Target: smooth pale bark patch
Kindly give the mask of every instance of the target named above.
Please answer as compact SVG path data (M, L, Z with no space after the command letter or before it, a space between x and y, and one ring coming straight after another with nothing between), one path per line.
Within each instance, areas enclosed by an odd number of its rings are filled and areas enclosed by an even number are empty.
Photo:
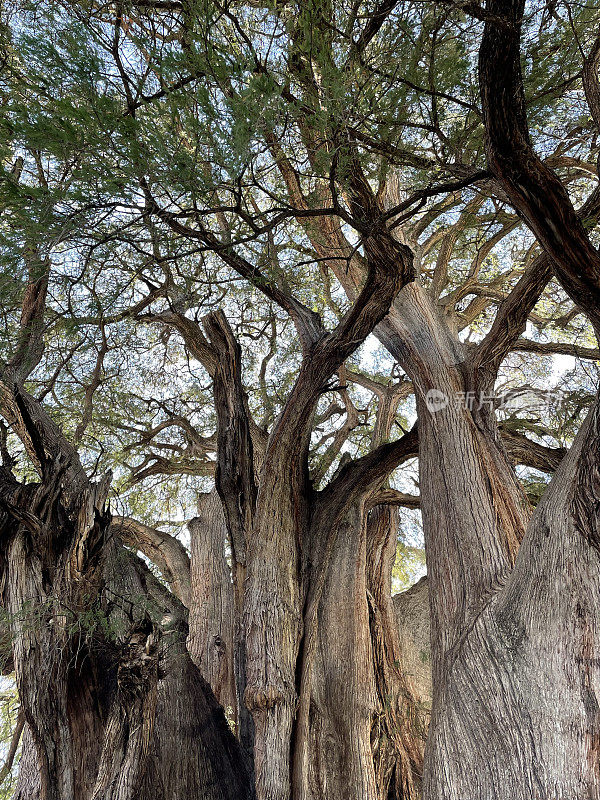
M425 708L431 708L432 688L431 664L430 622L428 587L427 577L423 577L407 590L394 596L393 602L398 630L403 670L414 686L416 699Z

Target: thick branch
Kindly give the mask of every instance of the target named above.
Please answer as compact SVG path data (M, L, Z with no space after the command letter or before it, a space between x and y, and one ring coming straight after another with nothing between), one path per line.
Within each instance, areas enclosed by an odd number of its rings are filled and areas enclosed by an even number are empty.
M490 330L473 354L472 363L474 370L485 369L485 382L493 382L503 361L514 346L515 342L524 331L531 312L552 276L551 262L545 255L541 255L532 262L509 295L500 306Z
M591 320L598 336L600 332L600 256L590 241L563 185L555 173L542 162L533 149L529 134L521 69L520 36L525 0L489 0L486 11L505 22L502 26L488 20L485 25L479 56L479 74L489 167L502 185L514 207L527 223L551 259L556 276L566 292Z
M130 467L131 475L128 481L129 486L135 485L152 476L167 475L184 475L210 477L214 475L216 462L207 458L194 458L180 457L169 459L153 452L145 458L142 463L134 467Z
M104 359L108 350L108 343L104 325L101 325L101 345L99 349L95 365L89 385L86 388L83 405L83 410L81 418L77 426L74 436L74 441L78 444L92 419L94 395L101 383L103 369Z
M381 504L406 507L407 508L416 509L420 508L421 500L419 496L406 493L388 487L380 490L369 498L367 505L367 510Z
M576 358L596 361L600 359L600 350L593 348L587 348L571 343L548 342L544 343L534 341L524 338L518 338L512 349L516 351L525 352L530 352L542 355L563 355L572 356Z
M162 323L177 330L183 339L187 350L204 367L211 377L214 377L219 364L219 355L212 343L208 341L199 324L180 313L170 311L154 314L144 315L143 320ZM254 449L255 463L261 461L266 445L267 435L250 414L249 419L250 430ZM167 474L175 474L176 471Z
M582 73L582 81L589 110L599 132L600 130L600 83L598 79L598 70L600 66L600 34L598 34L595 39L590 52L584 62Z
M541 471L551 473L556 470L567 452L565 448L553 448L537 443L524 435L501 425L500 430L503 443L513 464L531 467Z
M205 368L209 375L213 376L217 365L217 356L213 348L204 336L200 327L196 322L188 318L183 314L170 311L144 315L142 319L152 322L157 322L165 324L177 330L183 339L189 353Z
M49 259L41 259L36 247L25 247L24 258L28 273L28 282L22 302L19 337L15 351L9 365L17 377L19 381L24 381L40 362L44 349L43 327L50 268Z
M150 527L132 518L116 516L112 520L112 525L116 530L122 542L129 547L142 552L153 563L158 567L164 579L170 586L172 591L185 606L189 609L191 597L190 559L184 547L179 540L167 533Z
M28 393L17 383L13 373L7 368L0 378L0 413L22 442L36 469L42 478L55 462L60 461L64 466L69 495L74 496L87 484L88 479L77 452L39 402Z
M206 316L202 322L213 349L218 357L213 379L213 387L218 424L217 431L217 467L215 475L216 488L223 503L235 551L235 559L243 564L245 560L245 543L251 528L256 500L257 490L254 472L253 447L250 429L250 414L247 397L242 384L241 363L241 349L223 312L219 311Z
M367 455L346 464L339 473L317 497L318 513L325 513L332 526L335 519L361 495L366 495L378 487L396 467L405 461L418 455L418 439L416 425L395 442L382 444Z
M547 254L540 254L527 268L513 290L500 305L491 329L473 354L472 361L474 369L485 369L485 380L492 382L497 375L500 365L512 349L525 349L530 345L516 346L526 340L518 338L526 329L527 320L531 318L533 309L552 275L552 262ZM596 220L600 211L600 194L596 188L577 213L580 219L586 221ZM567 355L575 355L575 352L568 352ZM594 357L582 355L578 357Z

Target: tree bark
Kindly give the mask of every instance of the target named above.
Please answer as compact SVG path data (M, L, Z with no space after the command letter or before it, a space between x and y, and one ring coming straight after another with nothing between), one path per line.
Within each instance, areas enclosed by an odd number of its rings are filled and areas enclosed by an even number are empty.
M405 800L420 797L422 776L423 752L428 723L427 709L418 700L415 685L409 674L406 655L401 646L391 594L391 580L399 529L398 510L387 506L378 505L371 509L365 521L367 550L366 567L373 669L378 701L378 715L371 734L378 789L379 800L391 797Z
M595 648L599 620L597 486L599 443L597 402L554 476L529 523L513 569L505 569L490 543L491 521L482 519L479 535L455 551L460 560L489 559L498 575L479 589L479 605L471 615L464 603L469 575L464 574L452 593L454 581L448 579L448 563L433 541L428 557L432 604L463 606L462 633L452 641L436 630L439 620L433 618L434 706L426 758L425 793L432 800L471 797L501 798L599 798L600 778L598 769L599 671ZM489 14L480 51L480 77L489 164L512 202L538 237L562 286L589 317L598 332L598 255L558 178L535 155L529 138L520 63L519 39L524 3L494 0L486 6Z
M390 509L379 507L365 517L363 497L345 509L335 531L314 528L309 560L312 565L304 623L301 682L295 739L293 796L301 800L343 800L352 784L354 797L381 800L419 797L427 716L415 701L413 684L405 669L392 604L390 578L393 561L389 551L395 551L397 528L390 520Z
M372 798L417 798L421 777L424 722L420 721L408 681L403 673L391 605L391 571L397 531L386 513L370 515L370 524L365 515L365 500L395 465L412 454L416 437L407 434L400 442L383 445L369 455L345 467L316 500L303 556L307 587L297 719L295 732L293 797L302 798L345 798L349 773L357 796ZM381 740L387 736L388 742L380 748Z
M216 800L253 797L240 748L227 725L223 711L186 650L187 626L185 609L158 583L142 562L121 548L114 548L106 568L106 610L117 639L90 641L87 645L77 642L81 658L68 664L64 702L67 712L65 735L69 742L66 759L64 742L55 743L55 752L62 757L74 779L72 790L60 785L59 800L127 800L131 798L173 800L201 797ZM29 800L46 797L38 747L30 725L24 736L17 798ZM60 688L53 676L44 671L29 679L47 687L54 705L61 702ZM33 719L36 726L40 707L36 698ZM52 784L53 772L47 782Z
M560 179L537 155L530 139L521 67L520 38L525 4L524 0L489 0L487 10L496 20L486 22L479 52L479 75L488 164L513 206L531 229L549 257L555 276L569 296L585 313L600 338L600 255L590 240L580 215L575 210L567 192ZM597 76L587 68L585 72L584 86L592 115L598 110L596 102ZM594 192L590 199L597 209L598 192Z
M231 572L225 557L227 530L221 500L214 489L210 494L201 495L198 502L198 516L189 523L191 542L191 601L189 621L190 629L188 644L190 655L211 687L216 698L236 728L238 723L238 704L236 692L234 661L234 602Z
M296 746L302 746L302 754L296 753L298 781L294 787L297 800L315 800L323 797L329 800L343 800L347 795L349 785L356 800L378 800L379 795L371 746L371 732L378 709L373 667L366 579L366 531L362 518L361 503L350 506L339 523L334 546L329 553L312 554L318 571L325 563L326 575L318 601L317 616L307 619L307 635L314 637L314 650L309 680L304 679L301 691L311 695L301 697L301 703L310 703L307 730L297 732L305 740ZM326 542L329 536L321 532L320 540Z
M411 377L416 390L419 426L419 462L422 512L428 561L438 566L430 576L430 598L432 605L432 637L442 637L444 653L457 640L468 621L476 615L485 597L511 567L526 525L529 509L496 430L493 415L487 414L478 397L481 385L469 371L469 356L450 331L427 295L416 282L403 289L390 317L381 327L389 345ZM427 393L433 390L447 399L447 405L437 410L428 408ZM462 400L472 391L476 396L471 408ZM438 666L433 653L434 686Z
M218 436L222 453L231 452L233 456L222 461L229 468L220 483L234 488L222 493L232 537L239 528L245 532L246 568L244 603L244 625L247 656L245 702L252 715L255 729L254 758L257 794L260 800L289 800L291 790L292 734L296 708L296 675L301 637L305 586L301 572L301 550L309 528L312 492L308 471L308 456L314 410L329 379L387 312L401 285L413 277L411 253L391 236L382 220L373 232L365 234L364 245L369 269L359 298L332 332L325 331L319 316L279 290L260 281L261 289L290 313L296 325L304 356L298 377L269 436L262 468L256 478L256 503L253 509L252 496L255 483L244 396L240 389L239 360L234 341L220 347L228 356L221 370L215 372L215 388L219 391L228 387L219 420ZM358 219L378 208L378 202L357 164L345 165L352 197L351 204ZM222 318L210 315L207 330L215 346L232 338ZM257 279L256 270L234 253L220 256L246 277ZM229 428L240 431L238 450L231 450ZM237 494L238 505L231 503ZM231 473L237 457L237 468Z
M407 677L412 683L416 702L425 714L427 725L432 699L431 659L431 640L428 583L426 575L407 590L392 597L402 659L402 665Z
M153 577L143 563L119 544L115 532L107 537L110 515L103 509L109 481L86 485L78 494L63 492L65 461L41 460L44 480L39 484L20 485L3 466L0 478L2 600L11 628L17 686L27 724L18 796L24 800L126 800L153 798L176 800L197 796L215 800L253 797L241 752L212 693L184 648L188 630L185 607Z
M231 567L233 627L233 661L237 702L236 709L238 737L247 756L249 765L253 763L254 737L254 725L250 711L245 701L247 650L244 615L245 589L247 570L247 549L254 518L257 494L256 477L263 463L266 434L254 421L249 409L247 396L242 383L241 349L223 312L214 312L204 318L203 323L216 359L213 371L213 391L218 422L217 429L217 468L215 472L215 489L222 502L227 538L231 552Z
M598 750L600 670L596 650L600 601L597 577L599 565L597 541L598 520L594 498L599 449L599 410L596 404L534 513L511 576L501 583L457 646L445 654L441 672L442 695L430 732L425 792L431 799L472 797L501 798L575 798L600 798Z

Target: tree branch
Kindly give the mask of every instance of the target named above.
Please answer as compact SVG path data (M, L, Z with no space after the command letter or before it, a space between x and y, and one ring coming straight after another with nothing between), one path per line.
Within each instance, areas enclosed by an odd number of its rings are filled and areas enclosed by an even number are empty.
M25 716L24 709L20 706L18 713L14 731L13 732L5 761L0 770L0 786L7 777L11 771L18 748L25 723Z
M169 584L171 589L186 608L190 609L191 592L190 558L181 542L170 534L150 527L134 519L128 517L114 516L112 520L112 527L116 530L121 541L127 546L140 551L159 569L165 581Z
M346 464L339 473L317 496L318 513L325 513L332 526L336 518L362 494L367 494L377 488L395 468L405 461L418 455L418 440L417 429L415 425L411 430L394 442L382 444L367 455Z
M530 439L525 435L512 430L501 424L500 429L502 440L510 458L514 465L522 465L534 468L541 471L551 473L556 470L567 451L566 448L552 448L538 443Z
M600 360L600 350L592 348L587 348L571 343L567 343L549 342L545 343L537 342L524 338L518 338L511 350L526 352L530 352L542 355L563 355L572 356L576 358L596 361Z
M490 330L473 353L471 363L474 371L483 370L481 383L485 385L493 383L502 362L513 347L517 339L524 331L531 312L552 276L552 269L550 261L546 255L539 255L525 271L513 290L501 304Z
M588 317L600 337L600 256L592 244L563 184L553 171L541 161L533 149L529 133L521 68L520 37L525 0L488 0L487 12L504 21L503 26L487 20L479 52L479 77L489 166L503 187L512 204L531 229L552 261L553 269L563 288Z
M366 511L377 505L381 504L406 507L407 508L416 509L420 508L421 502L421 496L404 493L390 487L381 489L370 497L366 505Z
M241 361L241 349L223 312L219 311L208 314L203 320L205 330L212 347L217 356L217 365L213 378L213 389L218 423L217 430L217 467L215 475L215 483L223 504L237 562L244 563L247 537L250 533L256 500L257 490L254 472L253 444L250 429L250 414L247 397L242 384Z

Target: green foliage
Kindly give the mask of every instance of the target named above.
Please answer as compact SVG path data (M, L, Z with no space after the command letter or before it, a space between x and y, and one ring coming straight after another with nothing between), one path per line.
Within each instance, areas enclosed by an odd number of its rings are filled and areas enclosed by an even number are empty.
M486 164L475 63L482 25L461 10L444 4L398 2L367 44L360 43L377 6L376 0L244 3L228 4L199 0L185 4L185 13L158 13L125 3L120 20L112 7L45 1L7 5L2 18L3 71L0 77L0 358L8 361L18 342L22 298L29 278L25 256L32 243L52 264L45 321L45 352L28 385L80 450L85 467L94 474L113 469L115 509L178 529L194 513L196 492L210 487L213 452L198 453L197 435L208 439L216 430L210 378L175 333L150 318L174 310L196 320L217 307L223 308L240 342L250 408L257 422L271 428L297 378L301 355L298 336L287 314L261 293L269 282L301 301L333 329L351 305L340 282L315 248L313 224L293 214L297 189L311 211L332 205L331 186L344 210L349 148L380 198L397 182L389 204ZM463 340L479 341L489 329L498 305L536 253L531 236L501 198L485 197L479 187L432 195L398 229L419 253L422 284L439 289L441 307ZM532 134L539 152L590 165L597 148L580 84L581 50L589 47L598 13L592 6L533 6L525 22L523 62ZM309 459L313 475L326 466L320 485L334 474L343 459L369 453L378 407L377 394L350 380L347 395L359 418L332 459L331 445L348 416L338 386L325 387L317 412ZM551 446L570 443L590 394L589 368L580 362L554 376L566 403L533 413L520 410L506 422ZM552 284L539 302L528 335L547 343L557 339L593 346L590 330L570 313L564 295ZM384 387L403 378L383 348L368 342L349 359L349 368ZM511 355L500 378L505 387L547 388L548 360ZM403 586L424 567L420 546L400 545L395 581ZM557 169L577 204L583 201L594 183L584 169L559 165ZM357 259L364 257L362 237L344 220L332 219L332 229ZM401 402L390 437L395 438L416 417L413 397ZM241 280L222 254L242 255L256 271L252 285ZM97 384L83 431L79 428L94 376ZM169 422L184 418L191 430ZM19 469L31 468L22 452ZM205 231L218 243L206 246Z
M425 574L425 550L421 547L406 543L400 539L397 544L396 553L396 558L392 573L392 591L394 594L405 590L409 588L421 577Z

